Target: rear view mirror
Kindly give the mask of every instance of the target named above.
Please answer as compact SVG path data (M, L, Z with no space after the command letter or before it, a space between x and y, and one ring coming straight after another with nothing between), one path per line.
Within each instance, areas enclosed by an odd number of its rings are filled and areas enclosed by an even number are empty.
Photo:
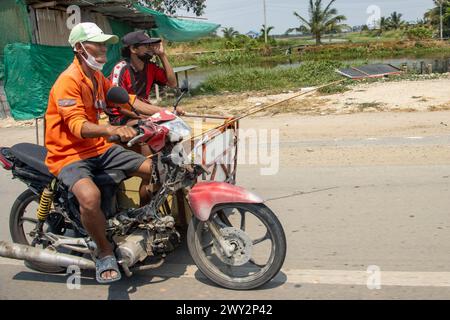
M118 104L123 104L128 103L130 98L128 93L125 89L121 87L116 86L111 88L110 88L107 93L107 100L110 102Z

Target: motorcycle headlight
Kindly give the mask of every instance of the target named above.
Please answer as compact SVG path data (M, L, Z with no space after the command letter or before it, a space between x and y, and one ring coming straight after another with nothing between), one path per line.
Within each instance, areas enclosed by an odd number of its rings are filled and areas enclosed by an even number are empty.
M192 130L189 125L186 124L181 118L177 117L176 119L165 122L159 125L166 127L169 131L169 138L171 142L178 142L185 138L190 137L192 133Z

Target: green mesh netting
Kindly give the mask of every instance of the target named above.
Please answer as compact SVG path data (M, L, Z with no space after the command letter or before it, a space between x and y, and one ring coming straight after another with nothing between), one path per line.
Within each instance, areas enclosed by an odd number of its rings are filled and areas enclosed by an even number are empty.
M46 109L50 90L60 73L66 69L69 64L73 61L74 56L70 47L49 46L23 43L12 43L5 46L4 50L5 80L4 86L8 102L11 110L11 114L15 120L29 120L43 115ZM103 72L107 77L120 57L121 44L109 46L107 54L108 61L103 70ZM134 29L119 21L109 20L113 33L121 37Z
M221 26L218 24L183 20L181 19L171 18L157 11L135 4L134 7L141 12L154 16L157 28L152 30L154 34L167 40L177 42L196 40L201 37L206 36L218 29Z
M4 48L5 74L5 91L12 115L15 120L29 120L43 115L46 109L49 91L58 76L70 63L73 59L73 54L70 47L58 47L18 43L9 44Z
M110 46L108 50L108 62L105 66L103 71L105 75L109 75L112 69L117 62L121 59L121 55L122 43L120 40L119 43ZM134 28L122 22L112 19L108 19L113 34L121 38L126 34L130 32L134 31Z
M0 3L0 82L4 77L3 52L4 47L9 43L16 42L22 42L29 43L32 39L32 34L29 22L26 6L23 0L1 0Z

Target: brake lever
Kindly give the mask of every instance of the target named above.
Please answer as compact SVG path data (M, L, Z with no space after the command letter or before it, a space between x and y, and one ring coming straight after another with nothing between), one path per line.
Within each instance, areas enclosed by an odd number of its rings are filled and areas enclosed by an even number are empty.
M132 147L138 140L145 136L145 133L142 133L138 135L129 141L127 144L128 147Z

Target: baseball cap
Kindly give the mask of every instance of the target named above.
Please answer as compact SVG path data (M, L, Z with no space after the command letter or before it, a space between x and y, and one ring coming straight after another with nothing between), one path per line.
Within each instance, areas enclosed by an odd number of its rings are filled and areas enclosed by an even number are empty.
M124 46L127 46L141 44L146 44L157 43L161 42L161 38L152 38L147 35L144 30L139 30L141 31L136 31L126 34L122 39Z
M92 42L104 42L108 44L115 44L119 42L119 38L115 35L104 34L102 30L94 23L88 22L84 22L76 25L71 31L68 41L73 48L77 42L91 41Z

